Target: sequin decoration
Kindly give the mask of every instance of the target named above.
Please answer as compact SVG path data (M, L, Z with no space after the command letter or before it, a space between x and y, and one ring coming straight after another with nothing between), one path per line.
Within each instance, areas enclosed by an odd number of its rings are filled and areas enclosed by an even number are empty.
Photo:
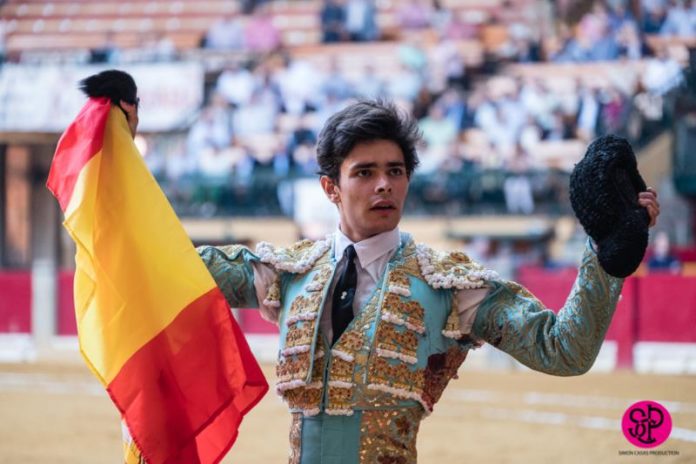
M302 423L302 413L292 413L289 436L290 447L289 460L289 464L301 464L301 445Z
M363 411L361 420L359 462L361 464L415 464L417 460L416 439L423 411L419 408L401 408L390 410L375 410Z
M467 357L468 351L461 347L455 346L450 348L447 352L434 354L429 357L427 366L424 373L424 385L422 397L424 401L428 406L431 411L433 406L440 398L449 381L456 376L458 369Z

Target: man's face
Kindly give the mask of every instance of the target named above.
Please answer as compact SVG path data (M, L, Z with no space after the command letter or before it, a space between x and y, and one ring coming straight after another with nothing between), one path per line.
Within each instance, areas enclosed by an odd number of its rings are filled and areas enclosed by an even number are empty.
M360 241L383 232L396 228L400 220L409 184L402 151L396 143L386 140L358 143L341 164L338 183L325 176L321 177L321 184L330 200L338 206L342 232L355 242Z

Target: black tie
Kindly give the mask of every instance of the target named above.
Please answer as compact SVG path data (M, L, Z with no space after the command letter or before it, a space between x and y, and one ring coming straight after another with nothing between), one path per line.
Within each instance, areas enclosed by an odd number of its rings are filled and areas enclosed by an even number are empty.
M333 294L332 321L333 338L332 345L336 342L353 318L353 304L357 283L357 273L354 261L356 254L355 248L351 245L344 250L343 258L347 260L347 264L339 278Z

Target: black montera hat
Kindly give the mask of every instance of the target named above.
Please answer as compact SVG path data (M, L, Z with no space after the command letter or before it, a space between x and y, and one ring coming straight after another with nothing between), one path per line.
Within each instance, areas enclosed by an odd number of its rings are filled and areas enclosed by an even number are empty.
M114 69L104 71L86 78L79 82L79 88L89 97L97 98L102 97L106 97L110 99L114 105L118 106L121 100L131 104L137 104L137 87L135 82L131 75L123 71Z
M589 236L594 240L598 247L598 257L601 265L607 273L616 277L626 277L636 270L643 258L648 242L648 227L650 219L646 209L639 205L638 200L639 193L646 190L646 184L638 172L636 159L630 144L623 138L608 134L597 139L590 144L584 157L575 167L570 178L570 200L575 214Z

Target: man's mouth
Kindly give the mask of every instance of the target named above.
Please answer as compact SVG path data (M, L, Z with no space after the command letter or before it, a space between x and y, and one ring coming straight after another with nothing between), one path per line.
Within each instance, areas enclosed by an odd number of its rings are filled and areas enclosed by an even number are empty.
M393 202L387 201L380 201L373 205L370 209L376 211L383 211L396 210L396 206Z

